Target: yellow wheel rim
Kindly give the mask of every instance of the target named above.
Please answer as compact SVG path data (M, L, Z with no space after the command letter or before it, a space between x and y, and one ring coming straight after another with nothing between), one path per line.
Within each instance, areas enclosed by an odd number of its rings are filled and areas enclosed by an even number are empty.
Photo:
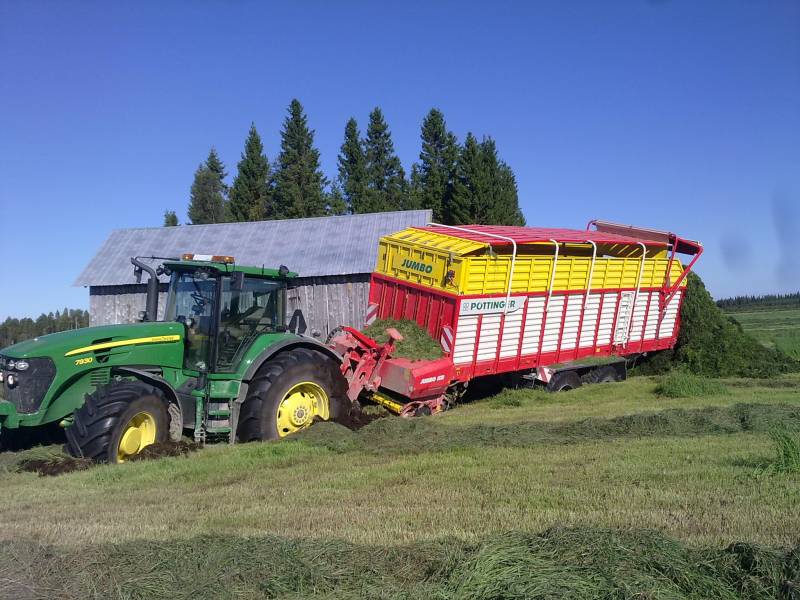
M310 425L317 416L324 420L329 420L329 400L325 391L318 384L310 382L301 382L289 389L278 406L277 419L277 428L279 437L284 437L296 432Z
M129 457L137 454L145 447L155 443L157 434L157 427L155 418L149 413L145 412L140 412L132 417L124 428L118 447L117 454L117 462L122 463Z

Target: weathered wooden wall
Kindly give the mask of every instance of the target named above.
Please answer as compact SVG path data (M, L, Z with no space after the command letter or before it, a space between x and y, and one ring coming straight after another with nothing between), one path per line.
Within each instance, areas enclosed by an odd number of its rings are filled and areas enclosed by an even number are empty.
M299 278L293 281L287 293L287 321L293 331L310 335L316 330L320 332L320 338L325 339L332 329L340 325L346 325L360 328L363 324L368 300L369 274L351 275ZM146 285L90 286L90 325L98 325L136 322L139 312L145 310L146 296ZM166 301L166 285L161 285L159 297L159 318L163 318Z
M369 292L369 274L364 274L353 275L299 278L293 281L287 293L287 317L291 329L310 336L315 330L320 332L320 338L324 340L333 328L343 325L359 328L363 327ZM295 315L296 311L300 311L302 317ZM301 325L305 321L305 330ZM298 321L301 327L295 327Z
M89 291L90 297L89 309L90 315L90 326L136 322L140 311L144 311L146 307L146 284L133 284L131 285L103 286L91 286ZM166 301L166 284L160 284L158 313L159 319L163 318Z

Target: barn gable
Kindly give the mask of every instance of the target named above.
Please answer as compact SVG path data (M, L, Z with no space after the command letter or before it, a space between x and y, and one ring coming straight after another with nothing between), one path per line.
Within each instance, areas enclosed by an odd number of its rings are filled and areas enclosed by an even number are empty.
M300 323L301 334L317 330L324 336L337 325L362 326L368 294L369 275L375 267L379 237L410 227L426 225L432 218L430 209L301 219L150 228L120 229L112 231L100 249L76 280L74 285L90 287L90 317L92 325L132 322L144 308L145 286L135 282L130 256L180 257L185 252L232 255L239 264L273 267L285 265L300 275L293 283L287 295L288 304L287 313ZM158 308L163 315L164 298L162 293ZM157 258L150 263L161 263Z

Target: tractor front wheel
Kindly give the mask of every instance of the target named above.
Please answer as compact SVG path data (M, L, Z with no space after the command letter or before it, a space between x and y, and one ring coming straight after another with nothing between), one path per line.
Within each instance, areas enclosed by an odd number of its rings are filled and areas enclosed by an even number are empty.
M73 423L66 429L67 449L72 456L90 458L98 462L123 463L149 445L166 442L169 431L169 420L166 406L161 391L156 388L137 381L123 381L109 384L86 396L83 406L74 413Z
M319 352L303 348L298 348L279 354L262 365L250 383L247 397L242 405L237 432L239 440L243 442L283 438L309 426L316 420L338 420L342 415L345 404L345 382L333 360Z

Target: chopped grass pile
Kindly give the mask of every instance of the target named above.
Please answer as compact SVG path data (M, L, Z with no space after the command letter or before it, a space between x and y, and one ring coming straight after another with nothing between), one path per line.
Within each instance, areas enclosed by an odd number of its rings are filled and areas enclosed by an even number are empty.
M682 367L699 376L722 377L748 377L763 378L800 370L800 363L779 349L767 348L745 332L735 319L727 316L718 308L698 275L689 273L686 294L681 311L681 323L678 340L674 349L654 354L643 362L637 370L644 375L662 373L677 367Z
M685 370L676 370L670 372L662 377L655 391L659 395L674 398L700 397L723 394L728 390L720 381L697 376Z
M741 543L724 548L692 548L656 532L553 528L538 534L515 532L494 535L472 542L448 539L393 546L367 546L330 539L307 540L270 537L206 536L184 540L152 541L90 547L79 551L40 546L35 542L13 541L0 547L0 572L4 593L13 598L53 597L55 589L61 599L97 597L134 599L155 598L189 599L199 597L226 599L287 598L397 598L435 600L651 598L677 600L797 599L800 592L800 545L784 552Z
M91 459L53 456L53 457L38 459L34 458L22 460L18 466L19 471L24 472L35 472L42 476L54 476L88 469L96 464Z
M394 356L411 360L436 359L442 357L442 350L440 344L431 338L427 331L413 321L403 320L377 320L362 331L380 343L386 342L387 338L385 331L388 328L396 328L403 337L403 340L397 344Z

